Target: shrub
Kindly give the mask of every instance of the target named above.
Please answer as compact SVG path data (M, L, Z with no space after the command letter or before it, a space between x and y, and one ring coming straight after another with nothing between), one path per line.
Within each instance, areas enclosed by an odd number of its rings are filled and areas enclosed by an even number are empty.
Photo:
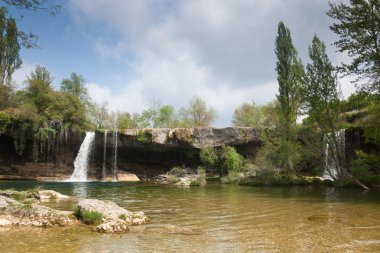
M169 175L167 179L169 183L173 183L172 184L179 182L179 178L177 176L173 175Z
M202 183L200 179L198 178L196 179L192 179L190 182L190 186L200 186Z
M87 224L97 224L101 223L102 218L102 214L98 212L94 211L83 211L82 214L82 220Z
M208 166L212 166L216 165L217 161L218 161L218 157L213 147L205 147L200 150L200 158L201 162Z
M364 183L378 183L380 179L379 175L380 173L380 156L379 156L372 154L368 154L362 151L359 151L355 153L357 158L351 162L350 166L353 176Z
M81 211L77 206L75 209L74 207L73 213L77 219L81 219L85 224L96 225L96 224L100 224L102 219L102 215L100 212L92 211Z
M205 178L206 176L206 169L204 167L200 166L198 166L197 171L197 173L200 177Z
M126 218L126 214L121 214L120 216L119 214L119 219L125 220Z
M231 184L239 182L241 178L239 174L239 172L235 171L229 171L227 176L221 178L222 183L227 184Z
M228 171L234 170L232 171L237 171L242 168L243 163L243 159L241 155L237 153L236 149L234 147L226 146L222 146L221 155L220 155L222 162L223 167L227 168Z
M176 166L178 167L173 167L168 173L169 175L173 175L178 177L182 177L189 173L189 170L187 168L183 167L182 167Z
M147 144L148 143L152 143L152 137L151 133L148 132L144 130L139 130L137 133L137 138L136 138L138 142Z

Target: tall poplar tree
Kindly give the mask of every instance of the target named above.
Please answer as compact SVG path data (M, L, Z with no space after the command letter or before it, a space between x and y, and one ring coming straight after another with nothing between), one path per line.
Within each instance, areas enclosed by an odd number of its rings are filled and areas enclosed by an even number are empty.
M339 91L334 68L329 59L326 53L326 45L315 35L309 48L309 56L312 62L306 66L307 74L307 80L305 86L305 98L308 110L309 122L317 124L321 139L326 138L333 147L339 147L339 141L336 135L338 130L341 128L340 113L340 106ZM344 161L344 155L339 148L332 149L334 153L332 157L334 159L335 169L338 173L337 178L344 178L346 175L346 171Z
M289 173L297 174L296 167L300 160L300 147L296 140L296 124L297 114L302 101L302 93L304 70L303 65L297 55L297 51L293 45L290 30L285 26L283 22L280 22L278 26L278 32L275 44L275 51L277 58L276 66L278 85L279 83L279 94L276 96L278 101L277 116L279 121L278 126L278 135L279 133L278 143L275 147L273 154L276 166L280 167L284 172Z
M14 71L21 67L22 62L18 52L20 51L19 34L15 19L7 17L7 11L4 7L0 7L0 85L3 84L10 85L11 81L12 75Z
M279 83L279 94L276 96L279 103L278 114L280 122L280 127L284 135L290 134L292 127L296 124L297 114L302 101L302 91L304 71L302 63L297 55L297 51L293 45L290 30L285 26L283 22L280 22L278 26L278 33L275 44L276 48L275 51L277 58L276 66L278 85Z

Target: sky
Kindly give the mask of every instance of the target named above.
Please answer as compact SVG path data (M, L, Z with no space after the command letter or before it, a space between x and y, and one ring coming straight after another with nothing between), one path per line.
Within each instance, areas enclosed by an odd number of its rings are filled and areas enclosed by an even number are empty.
M107 102L111 111L141 112L149 107L155 101L172 105L176 108L185 107L193 96L198 96L219 113L213 126L220 127L230 126L234 110L244 102L260 104L264 104L274 99L278 89L278 84L276 79L274 46L278 23L282 20L291 31L293 42L304 64L308 64L308 48L315 33L326 43L331 61L336 65L348 60L347 56L337 52L331 44L338 39L329 28L333 21L324 13L329 9L328 1L322 0L137 0L62 0L63 8L55 17L43 11L30 11L10 9L8 13L17 18L20 30L33 32L39 36L38 49L22 49L23 67L15 73L14 79L20 86L37 64L45 66L54 76L54 86L58 88L63 78L68 78L72 72L80 73L87 81L86 86L91 97L98 103ZM356 88L345 78L340 80L343 95L347 97Z

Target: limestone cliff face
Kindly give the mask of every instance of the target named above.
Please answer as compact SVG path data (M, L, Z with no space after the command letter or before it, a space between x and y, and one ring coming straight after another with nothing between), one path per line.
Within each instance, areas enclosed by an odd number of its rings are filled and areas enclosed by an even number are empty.
M194 148L211 147L216 147L224 145L234 146L237 145L242 145L250 143L258 143L260 140L260 135L263 131L263 129L257 129L245 127L232 127L217 129L219 128L204 127L200 128L178 128L174 129L162 128L152 128L139 130L135 129L129 129L120 131L120 138L126 137L127 140L126 145L138 146L142 144L146 146L150 144L157 145L162 145L168 147L173 147L190 146ZM120 142L120 146L122 146L124 142Z
M200 165L199 154L200 148L205 147L218 147L224 145L234 146L238 152L245 156L253 157L260 145L260 135L264 130L260 129L232 127L218 129L216 128L179 128L175 129L159 128L118 130L117 139L117 169L134 173L141 178L150 178L157 174L166 172L174 166L179 166L196 167ZM91 171L93 175L101 175L100 171L104 163L105 165L107 174L111 174L114 166L115 147L116 143L114 132L107 131L107 137L104 132L96 132L95 142L94 161ZM106 156L104 156L104 148L106 151ZM104 141L106 136L106 144Z
M221 129L213 128L185 128L169 129L163 128L119 130L117 135L108 129L106 136L104 132L96 132L95 139L89 163L89 177L94 178L100 178L104 166L107 174L112 176L112 169L115 165L115 147L117 142L116 159L116 166L119 170L134 173L141 178L150 178L156 174L166 172L174 166L184 166L195 167L199 165L199 152L201 147L217 147L223 145L235 146L241 154L253 157L260 144L260 135L264 130L249 128L230 127ZM30 137L26 143L25 150L22 155L16 154L12 138L5 135L0 135L0 174L34 177L69 177L74 169L73 163L84 137L84 133L70 135L66 138L56 139L50 148L45 148L43 153L38 154L40 158L36 164L33 160L33 142Z

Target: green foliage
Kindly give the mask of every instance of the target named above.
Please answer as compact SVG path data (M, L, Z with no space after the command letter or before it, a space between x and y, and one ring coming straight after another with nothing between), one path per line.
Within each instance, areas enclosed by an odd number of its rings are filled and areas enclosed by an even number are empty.
M119 217L119 219L125 220L126 218L126 214L120 214Z
M343 64L341 71L350 74L354 74L359 76L357 81L369 78L370 82L361 83L363 89L373 91L380 92L380 25L379 27L380 20L380 2L376 0L350 0L349 3L342 3L334 4L330 3L330 9L326 14L335 20L336 22L329 28L339 36L339 40L334 43L340 52L347 52L352 60L349 64Z
M87 89L85 86L86 81L84 77L83 76L76 73L71 73L70 79L63 79L61 83L61 91L64 91L78 98L85 104L89 103L90 98L89 97Z
M186 127L206 127L211 125L215 119L217 114L215 110L211 107L207 107L206 103L200 98L198 97L194 97L189 101L189 105L188 108L181 108L180 113L180 117L182 121L183 126Z
M275 103L273 102L267 103L269 104L259 106L252 102L251 104L245 103L235 109L232 122L233 126L248 127L268 127L276 125L275 108Z
M10 124L11 123L11 119L9 115L6 113L2 111L0 111L0 135L4 133L7 129L7 128Z
M169 183L174 184L178 182L179 182L179 178L175 175L168 175L167 179Z
M206 169L204 167L200 166L198 166L197 169L197 174L201 177L205 179L206 177Z
M221 182L225 184L230 184L239 183L242 177L241 176L239 172L237 171L228 171L228 172L227 176L225 176L221 178Z
M237 171L242 168L243 163L243 159L241 155L237 153L236 149L234 147L228 146L222 146L220 153L220 157L222 166L225 168L227 168L228 171Z
M14 71L20 68L22 63L21 59L19 55L20 48L19 33L16 22L14 18L7 17L7 9L3 7L0 7L0 85L10 85Z
M200 159L202 163L206 165L211 167L216 165L217 161L218 161L218 157L214 148L212 147L203 147L205 148L201 148L200 153Z
M9 5L13 6L17 8L31 10L35 11L38 10L43 10L48 11L51 15L55 15L62 7L62 5L57 3L61 0L56 1L42 0L1 0L4 2ZM52 3L52 4L49 3L53 2Z
M74 207L73 213L76 218L82 220L85 224L94 225L100 224L102 220L102 215L100 212L92 211L83 211L76 207L75 209Z
M187 174L189 174L189 170L188 169L184 167L176 166L177 167L173 167L168 173L169 175L173 175L177 177L182 177L186 175Z
M136 128L138 127L137 114L132 115L128 113L120 113L118 116L117 128L120 129L127 129Z
M301 61L297 55L297 51L293 45L292 42L290 31L281 21L278 26L278 34L276 38L276 47L275 51L277 58L276 66L277 78L279 85L279 94L276 95L278 102L278 116L281 129L279 130L283 131L283 135L289 135L289 131L291 126L295 125L297 116L297 113L301 103L302 99L301 93L303 86L304 69Z
M242 170L244 158L239 154L238 154L235 148L233 147L223 145L219 148L207 147L201 149L200 154L199 153L201 162L210 168L215 168L219 169L221 174L224 174L225 171L238 171Z
M137 138L136 139L138 142L147 144L152 142L152 137L151 133L147 132L149 131L143 130L138 130L137 134Z
M189 185L192 186L201 186L202 184L201 180L197 178L195 179L193 179L191 180Z
M362 182L365 183L375 184L380 182L380 156L378 155L372 154L368 154L362 151L357 151L355 160L351 161L350 168L351 171L353 175L354 176Z

